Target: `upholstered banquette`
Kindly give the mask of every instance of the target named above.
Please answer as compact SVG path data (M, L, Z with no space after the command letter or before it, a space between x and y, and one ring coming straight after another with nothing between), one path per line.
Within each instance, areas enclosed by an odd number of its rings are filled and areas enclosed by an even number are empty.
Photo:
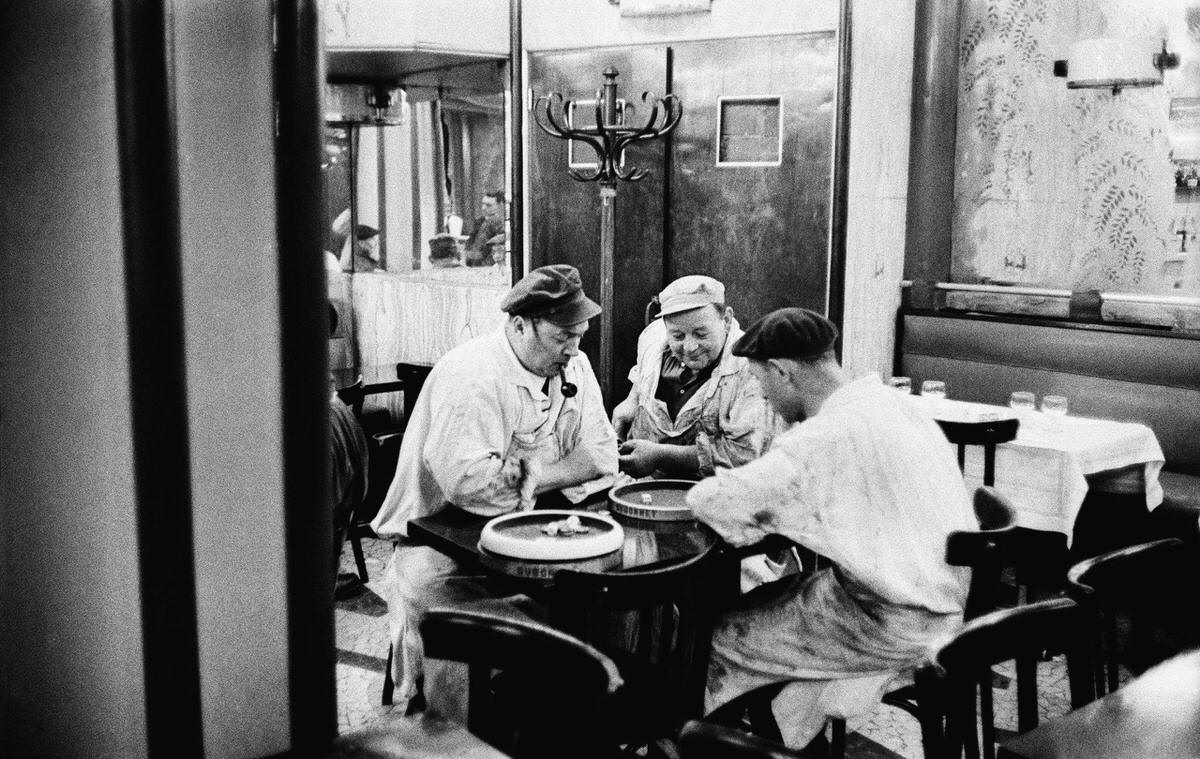
M942 312L902 311L898 326L896 373L912 377L916 387L922 379L944 379L953 398L1004 405L1013 390L1068 396L1071 414L1145 423L1155 431L1166 459L1161 479L1165 500L1152 517L1157 531L1197 541L1200 534L1200 337L1144 328Z

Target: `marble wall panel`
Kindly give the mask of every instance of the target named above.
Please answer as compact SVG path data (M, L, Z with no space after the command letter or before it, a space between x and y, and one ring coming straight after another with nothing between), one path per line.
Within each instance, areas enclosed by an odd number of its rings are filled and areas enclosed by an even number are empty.
M499 304L509 287L475 283L439 282L380 274L358 274L353 277L353 297L359 366L385 365L400 362L431 365L452 348L476 336L498 328L504 319Z
M892 3L854 2L852 6L852 51L848 205L846 227L846 262L843 325L843 364L853 376L873 371L889 377L893 361L896 313L900 303L904 256L915 7L913 0Z

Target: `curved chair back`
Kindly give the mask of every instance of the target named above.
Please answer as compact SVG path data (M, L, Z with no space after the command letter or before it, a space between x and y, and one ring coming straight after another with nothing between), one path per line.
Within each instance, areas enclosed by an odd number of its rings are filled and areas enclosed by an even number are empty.
M794 759L805 755L774 741L748 734L734 728L691 719L680 731L678 741L681 759L709 759L716 756L725 759Z
M356 418L360 418L362 414L365 394L363 377L360 373L356 380L351 384L337 389L336 393L340 400L352 409Z
M983 484L991 487L994 483L995 449L997 445L1015 439L1019 426L1019 419L1007 419L973 422L964 422L938 419L938 423L949 441L957 447L957 454L960 471L965 465L965 453L967 445L979 445L983 447L984 455L984 471Z
M918 670L916 679L920 700L928 707L936 704L947 717L944 734L935 737L941 744L932 751L926 745L926 756L959 756L962 750L969 759L981 756L979 734L983 735L983 757L994 758L995 733L989 697L976 711L978 689L993 687L989 669L997 663L1016 660L1018 675L1018 731L1031 730L1038 723L1036 664L1044 652L1066 653L1072 708L1078 708L1095 697L1088 666L1091 648L1088 639L1086 611L1070 599L1055 599L994 612L970 621L935 654L932 664Z
M1096 686L1101 693L1114 691L1119 687L1118 664L1123 660L1136 674L1186 648L1200 644L1200 629L1193 620L1193 605L1180 591L1180 583L1189 588L1195 575L1196 561L1180 539L1171 538L1148 542L1099 555L1075 564L1067 573L1067 595L1091 610L1099 626ZM1118 616L1127 617L1129 634L1123 642L1118 634Z
M1016 512L1009 502L994 489L986 486L977 490L974 499L974 509L980 526L980 530L952 532L947 538L945 558L948 565L971 567L971 578L963 618L969 620L994 610L998 605L1002 571L1005 559L1017 553L1017 543L1021 539L1016 524Z
M517 757L542 757L589 754L585 745L578 751L571 747L593 740L607 727L596 723L601 704L623 684L616 665L601 652L577 639L545 625L465 609L432 608L421 621L420 629L427 657L467 663L469 672L468 725L470 732Z

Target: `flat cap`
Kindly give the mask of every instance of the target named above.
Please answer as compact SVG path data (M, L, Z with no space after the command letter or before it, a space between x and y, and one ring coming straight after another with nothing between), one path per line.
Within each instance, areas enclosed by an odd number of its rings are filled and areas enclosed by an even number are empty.
M733 355L762 360L773 358L808 358L822 354L832 347L838 336L838 331L835 325L822 315L806 309L791 307L773 311L750 325L732 348Z
M360 240L370 239L378 234L379 230L371 226L363 224L358 224L355 229L355 237Z
M660 314L664 316L689 310L712 304L725 304L725 288L721 282L711 277L703 275L687 275L673 281L659 293Z
M602 308L584 294L580 275L574 267L564 264L555 264L534 269L517 282L501 302L501 310L513 315L543 319L557 326L564 327L589 320L601 312Z

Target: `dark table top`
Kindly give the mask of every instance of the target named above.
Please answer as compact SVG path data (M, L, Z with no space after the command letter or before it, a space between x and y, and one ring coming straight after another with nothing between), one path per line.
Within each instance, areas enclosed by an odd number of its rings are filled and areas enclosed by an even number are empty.
M1054 759L1060 757L1086 757L1090 759L1149 759L1153 757L1176 759L1200 757L1200 649L1177 656L1147 671L1124 687L1095 702L1060 717L1048 721L1038 727L1007 742L1001 747L998 755L999 759Z
M623 526L624 542L620 552L620 565L614 571L662 564L695 555L715 545L719 539L712 530L696 520L664 522L637 519L611 514L613 518ZM490 520L448 505L435 515L411 520L408 524L410 538L465 563L480 563L479 540L483 526ZM528 579L539 575L548 584L555 568L566 568L569 564L554 562L523 562L527 565L537 565L531 572L527 566L514 571L501 571L493 563L482 562L481 566L490 571ZM607 504L602 500L585 507L592 511L603 511Z
M361 373L364 383L364 393L369 394L402 391L405 383L397 376L396 364L386 364L387 365L364 366L357 369L351 368L334 369L330 370L337 388L346 387L354 383Z

